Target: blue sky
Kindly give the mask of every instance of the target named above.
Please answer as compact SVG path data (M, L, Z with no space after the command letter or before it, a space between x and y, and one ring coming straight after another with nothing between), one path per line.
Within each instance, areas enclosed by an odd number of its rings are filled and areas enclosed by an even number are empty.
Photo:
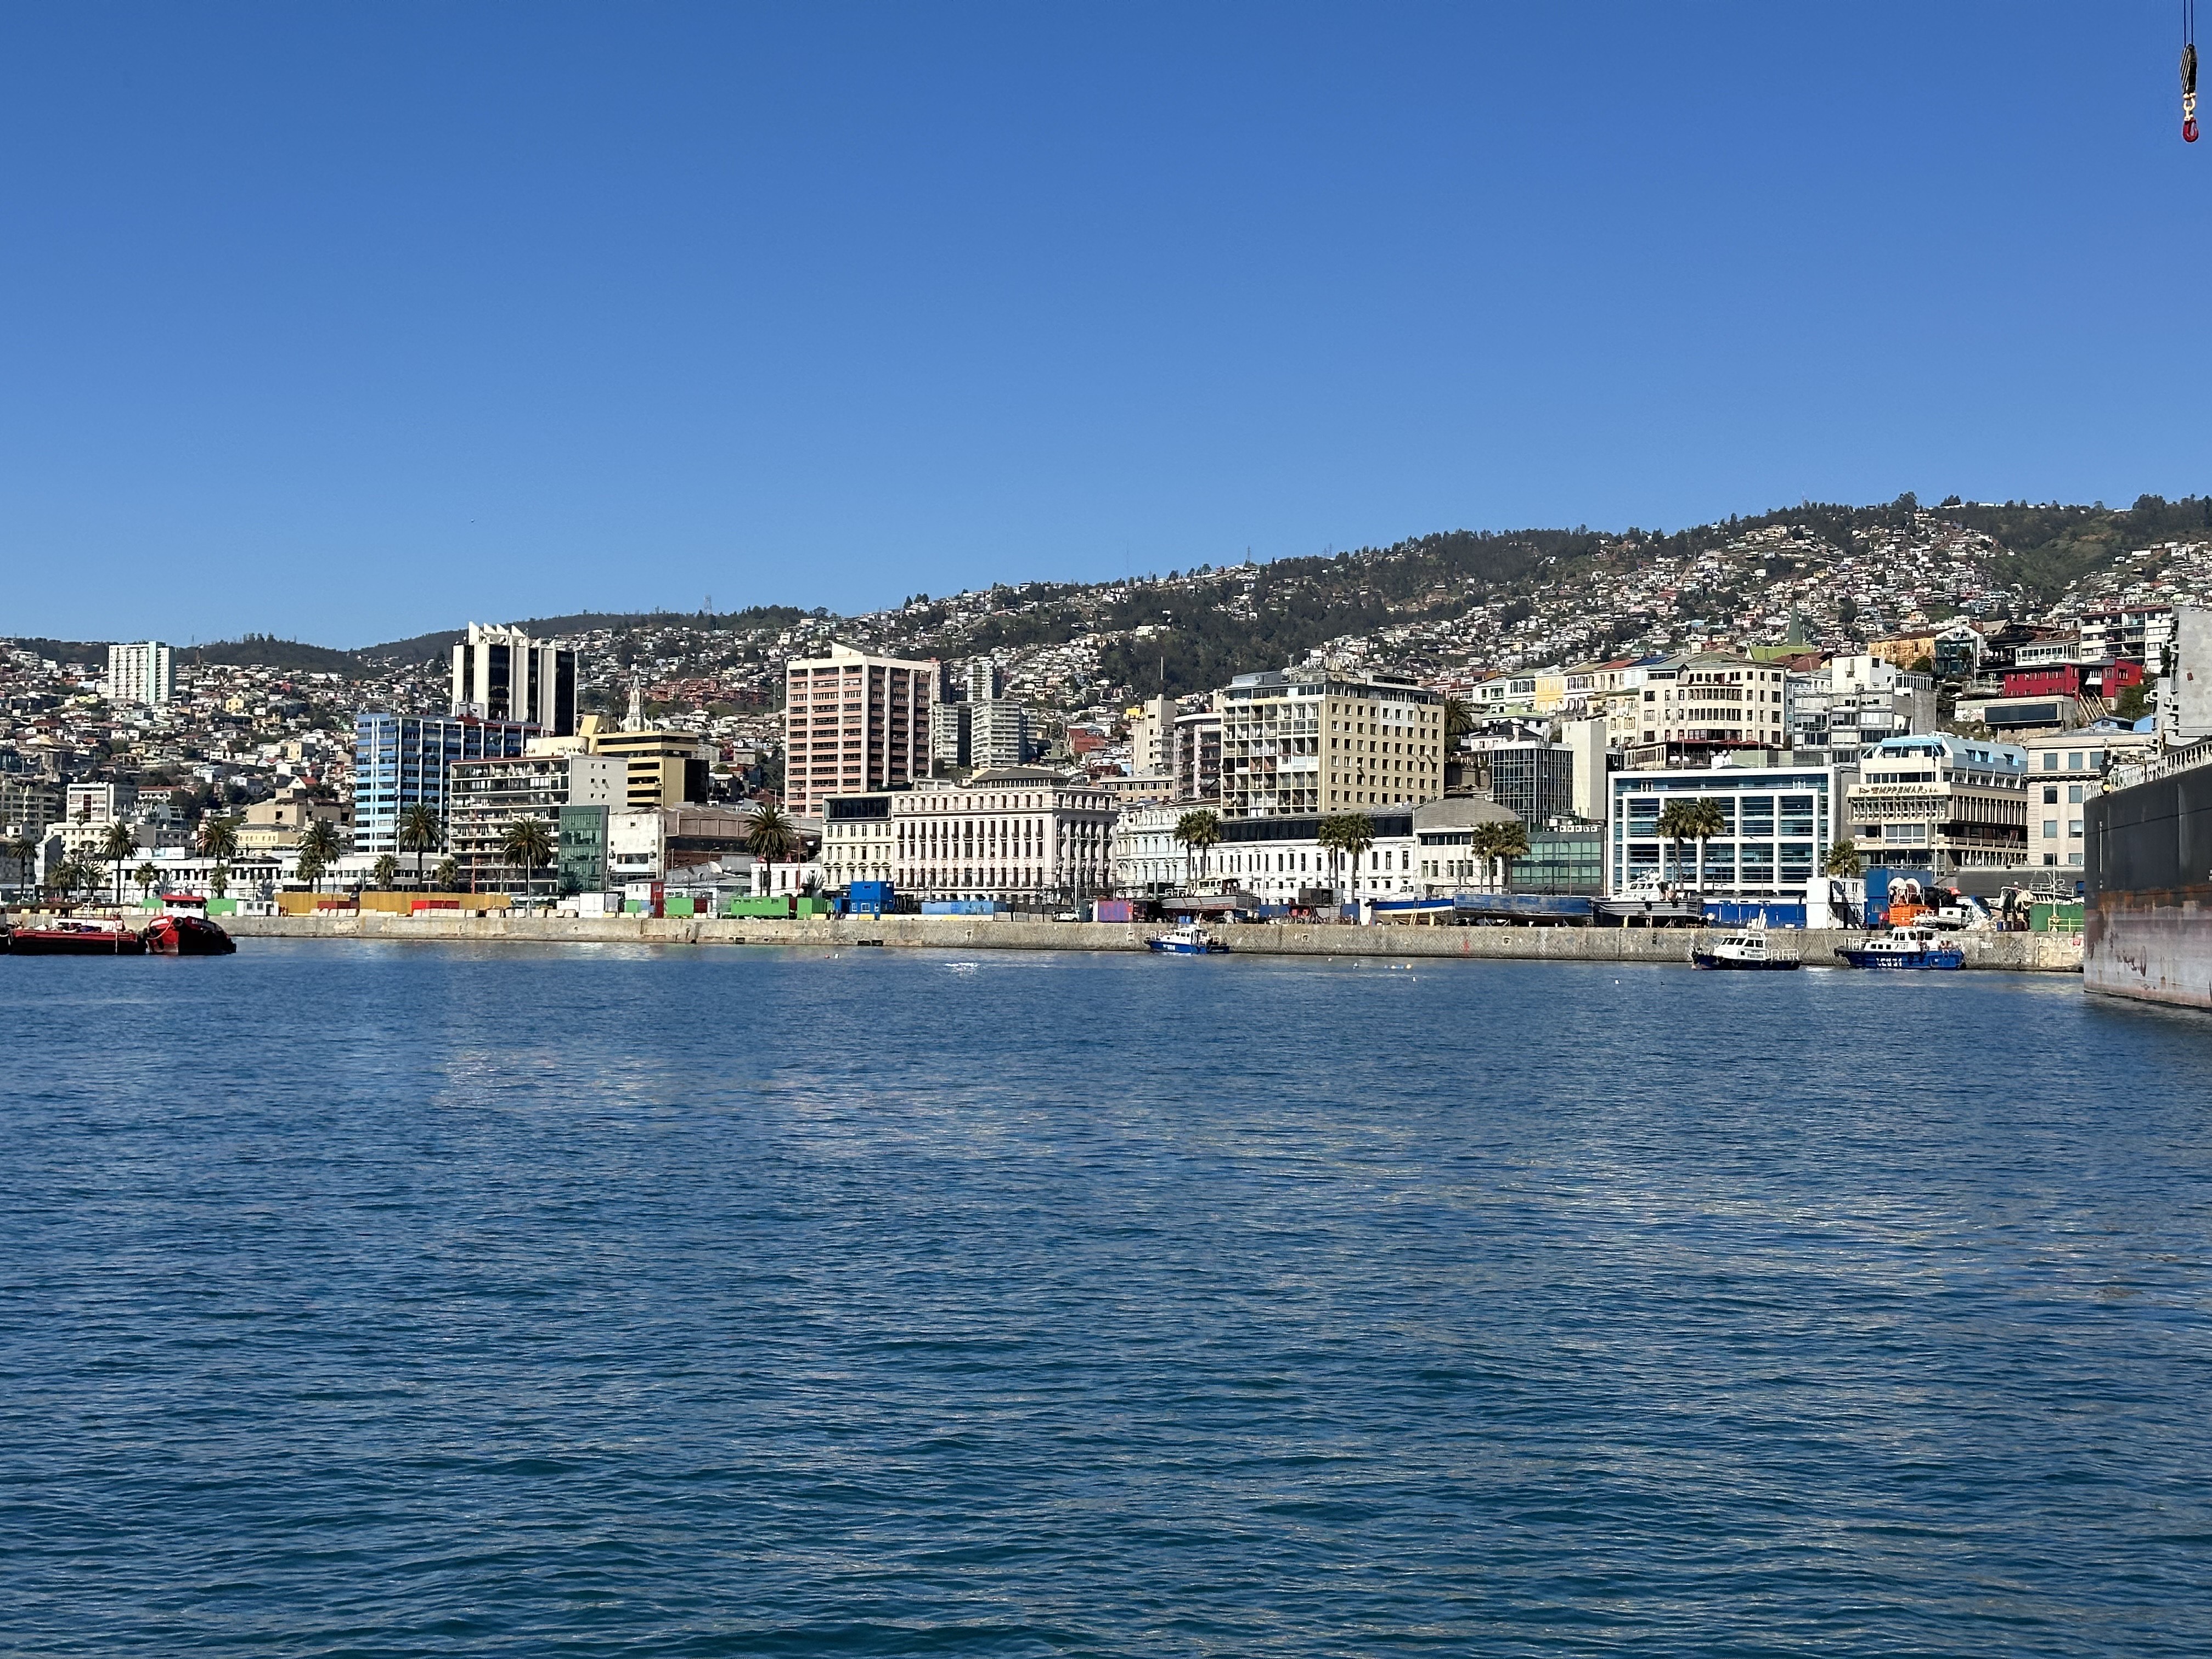
M1380 543L1438 528L1679 524L1814 497L2132 498L2211 489L2203 368L2212 144L2179 141L2176 7L2145 5L1296 7L143 6L9 8L0 31L0 633L205 639L262 630L351 646L484 617L781 601L850 610L1002 579L1089 578Z

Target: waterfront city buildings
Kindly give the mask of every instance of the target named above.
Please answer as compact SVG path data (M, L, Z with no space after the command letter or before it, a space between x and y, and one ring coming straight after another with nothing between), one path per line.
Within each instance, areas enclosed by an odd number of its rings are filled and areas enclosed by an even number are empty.
M829 795L878 790L930 775L931 708L940 674L938 662L880 657L835 643L825 656L794 659L786 667L786 802L791 811L818 817L822 803Z
M885 883L893 881L896 869L896 841L892 829L892 794L884 793L828 797L824 801L820 860L824 882L831 887L846 887L854 882Z
M1889 738L1866 753L1861 778L1848 789L1849 829L1864 862L1950 876L1964 869L2015 867L2024 864L2027 849L2028 788L2026 750L2017 745L1939 732Z
M471 621L464 639L452 647L449 711L453 715L532 724L546 736L566 737L576 732L579 696L577 657L574 650L536 641L522 630L509 627L488 627Z
M894 883L899 890L921 898L976 899L1044 904L1077 902L1104 889L1111 878L1111 837L1115 808L1110 794L1043 767L980 769L964 785L930 781L890 795Z
M428 806L442 823L448 815L450 769L455 762L498 756L520 757L536 727L519 722L395 714L366 710L356 717L353 776L355 848L369 855L401 853L398 839L402 818L416 805Z
M1771 899L1801 895L1839 830L1850 769L1826 766L1723 764L1695 769L1647 769L1615 772L1609 781L1607 830L1607 892L1617 895L1652 884L1701 880L1706 890ZM1677 801L1709 804L1719 812L1720 830L1705 842L1673 842L1661 834L1660 821L1666 805Z
M526 871L507 859L503 843L518 820L534 817L544 826L548 844L557 852L563 807L573 805L614 808L623 805L626 778L623 762L614 757L591 754L528 754L457 760L451 766L447 849L459 868L463 884L474 890L542 878L542 873Z
M1216 700L1221 723L1220 796L1223 816L1239 818L1407 806L1443 793L1442 694L1396 675L1354 676L1318 667L1237 676Z

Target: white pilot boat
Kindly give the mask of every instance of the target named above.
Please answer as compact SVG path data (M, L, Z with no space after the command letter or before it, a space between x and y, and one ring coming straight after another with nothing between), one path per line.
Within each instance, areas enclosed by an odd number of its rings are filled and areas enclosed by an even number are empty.
M1723 933L1710 945L1692 949L1692 960L1699 968L1723 969L1776 970L1797 969L1802 964L1797 957L1776 954L1771 951L1763 917L1741 930Z
M1203 927L1194 923L1186 923L1147 940L1149 949L1155 953L1189 955L1226 953L1230 948L1225 943L1215 939Z

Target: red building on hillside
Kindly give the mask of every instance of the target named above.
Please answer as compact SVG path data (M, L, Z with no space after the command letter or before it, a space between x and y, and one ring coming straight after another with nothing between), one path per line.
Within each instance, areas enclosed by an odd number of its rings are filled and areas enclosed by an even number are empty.
M2007 696L2090 696L2115 700L2124 689L2142 684L2146 673L2142 662L2119 659L2103 663L2050 665L2008 672L2004 678L2004 690Z

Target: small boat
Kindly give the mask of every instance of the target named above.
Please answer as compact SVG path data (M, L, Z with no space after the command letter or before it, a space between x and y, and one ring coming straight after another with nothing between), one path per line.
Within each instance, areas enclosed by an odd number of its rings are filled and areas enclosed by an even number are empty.
M1698 926L1704 921L1703 902L1693 896L1686 897L1676 887L1655 881L1638 880L1618 895L1589 900L1592 916L1600 923L1626 927L1639 921L1647 926Z
M235 953L237 945L222 927L200 916L173 914L160 915L148 926L143 935L144 948L149 953L175 956L210 956Z
M29 928L17 927L5 936L5 949L11 955L143 955L146 944L139 934L115 922L59 921Z
M1155 953L1192 955L1225 953L1231 949L1226 944L1215 939L1201 927L1194 923L1186 923L1147 940L1149 949Z
M1940 938L1934 928L1926 925L1893 926L1887 933L1856 947L1838 947L1838 955L1852 968L1881 969L1954 969L1962 968L1966 954L1959 945Z
M1763 917L1742 930L1721 934L1709 948L1692 948L1692 961L1699 968L1722 969L1795 970L1802 965L1797 957L1777 955L1771 951Z

